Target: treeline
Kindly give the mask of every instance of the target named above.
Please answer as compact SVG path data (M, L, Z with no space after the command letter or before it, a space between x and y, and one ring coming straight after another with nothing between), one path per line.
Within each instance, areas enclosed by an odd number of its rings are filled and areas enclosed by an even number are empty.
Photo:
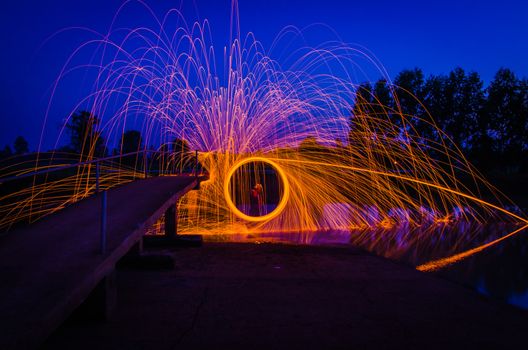
M411 70L404 70L398 74L391 85L385 80L379 80L373 84L364 83L359 86L356 96L356 102L350 127L354 129L354 116L366 113L385 114L397 124L401 113L409 117L418 134L423 138L424 142L428 140L438 141L441 135L424 120L430 120L429 114L438 126L463 152L466 157L478 168L486 173L503 174L528 173L528 79L517 77L510 69L500 69L486 88L477 72L467 72L460 68L455 69L446 75L433 75L426 77L421 69L416 68ZM104 137L98 129L99 118L86 111L81 111L71 116L65 126L69 139L69 143L56 151L98 158L114 154L123 154L140 151L145 148L141 133L136 130L129 130L122 135L117 148L109 149ZM6 146L0 152L0 158L28 153L28 142L20 136L14 141L13 148ZM176 139L158 148L161 153L172 153L187 154L190 149L184 140Z
M88 111L80 111L72 115L64 126L66 133L69 139L67 143L59 148L48 152L59 152L74 155L78 155L82 158L101 158L106 156L139 152L145 149L152 150L157 149L153 146L145 148L141 132L137 130L128 130L123 133L116 148L110 149L103 134L97 129L101 119ZM0 158L6 158L11 156L29 154L29 148L28 143L23 136L19 136L14 140L13 149L9 144L0 150ZM190 151L187 141L176 138L171 142L161 145L158 149L160 153L186 153Z
M60 148L58 151L88 156L95 158L105 157L111 155L126 154L135 152L139 152L146 149L151 150L157 149L160 153L186 153L191 152L186 141L175 138L171 143L164 144L157 148L153 146L146 147L140 131L136 130L127 130L121 136L117 148L109 149L104 137L97 127L100 122L99 118L87 111L82 111L72 115L65 127L70 139L68 144Z
M380 109L397 123L397 114L401 112L412 120L418 134L423 137L424 142L428 140L438 141L441 136L425 120L430 120L429 113L438 127L461 148L466 157L481 170L487 173L507 174L528 172L528 79L519 78L509 69L500 69L486 88L477 72L467 72L460 68L455 69L446 75L432 75L426 78L422 70L416 68L411 70L404 70L397 75L390 87L386 80L379 80L373 84L363 82L358 89L353 115L360 113L379 113ZM352 116L352 128L355 122Z
M5 145L5 147L4 148L0 150L0 159L2 158L6 158L15 155L22 155L28 153L29 153L29 148L27 140L22 136L18 136L15 140L13 144L13 148L12 149L10 145Z

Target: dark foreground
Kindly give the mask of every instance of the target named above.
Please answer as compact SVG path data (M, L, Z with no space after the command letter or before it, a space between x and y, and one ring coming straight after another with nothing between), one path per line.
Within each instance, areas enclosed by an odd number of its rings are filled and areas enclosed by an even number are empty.
M170 271L148 271L120 269L117 274L118 294L117 310L111 319L105 322L68 322L52 335L43 347L49 349L157 349L202 348L218 349L337 348L355 349L406 348L497 348L524 348L528 326L528 312L489 299L461 286L369 254L349 246L303 246L272 244L207 243L203 247L173 250L177 269Z
M115 263L129 251L141 238L152 224L175 202L196 185L196 178L187 176L168 176L143 179L113 188L108 191L106 249L104 254L100 251L101 239L100 230L101 196L94 196L78 202L29 226L15 230L0 238L0 349L33 348L39 344L68 317L71 312L82 303L94 288L114 270Z

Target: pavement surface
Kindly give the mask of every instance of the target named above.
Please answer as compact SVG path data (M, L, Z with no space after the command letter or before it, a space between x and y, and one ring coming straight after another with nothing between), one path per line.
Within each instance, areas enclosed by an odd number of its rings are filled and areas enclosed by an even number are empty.
M28 227L11 232L0 240L0 349L33 348L37 346L71 314L84 300L101 280L114 270L114 265L142 236L148 227L152 224L180 197L195 186L197 179L187 176L174 177L157 177L136 181L108 190L107 250L105 255L100 253L100 223L101 201L99 196L93 196L72 205Z
M528 312L487 298L467 288L414 269L364 252L348 245L326 246L310 246L279 244L207 243L199 248L181 248L167 251L175 257L176 269L167 271L124 270L117 271L118 303L115 314L108 322L67 322L47 340L43 349L327 349L411 349L482 348L502 349L525 348L528 328Z

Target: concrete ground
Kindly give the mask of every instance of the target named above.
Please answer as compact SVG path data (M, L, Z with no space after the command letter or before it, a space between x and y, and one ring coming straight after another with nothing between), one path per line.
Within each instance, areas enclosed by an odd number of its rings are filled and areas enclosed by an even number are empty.
M196 348L219 349L395 349L498 348L524 348L527 338L528 312L486 298L473 291L439 278L369 254L349 246L302 246L278 244L206 243L202 248L173 249L177 269L166 271L118 270L118 302L116 314L107 322L68 322L53 334L44 345L45 349L180 349Z
M31 225L17 229L0 238L0 349L33 348L39 344L75 310L101 280L114 270L115 263L129 251L134 244L140 240L150 226L158 220L167 209L186 193L195 187L197 179L189 176L164 176L139 180L112 188L107 193L107 217L106 254L101 253L101 196L92 196L69 206Z

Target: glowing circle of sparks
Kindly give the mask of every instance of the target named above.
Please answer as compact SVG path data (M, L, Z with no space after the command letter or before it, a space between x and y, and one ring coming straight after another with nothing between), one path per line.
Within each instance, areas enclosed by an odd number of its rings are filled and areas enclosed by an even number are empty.
M256 222L260 222L269 220L280 214L285 207L288 201L290 189L289 183L286 175L278 164L270 160L263 157L249 157L235 163L227 174L224 184L224 193L228 206L236 216L247 221ZM236 170L242 166L252 162L262 162L271 166L278 174L284 188L282 196L276 208L268 214L260 216L252 216L245 214L237 208L232 199L229 190L231 178Z

